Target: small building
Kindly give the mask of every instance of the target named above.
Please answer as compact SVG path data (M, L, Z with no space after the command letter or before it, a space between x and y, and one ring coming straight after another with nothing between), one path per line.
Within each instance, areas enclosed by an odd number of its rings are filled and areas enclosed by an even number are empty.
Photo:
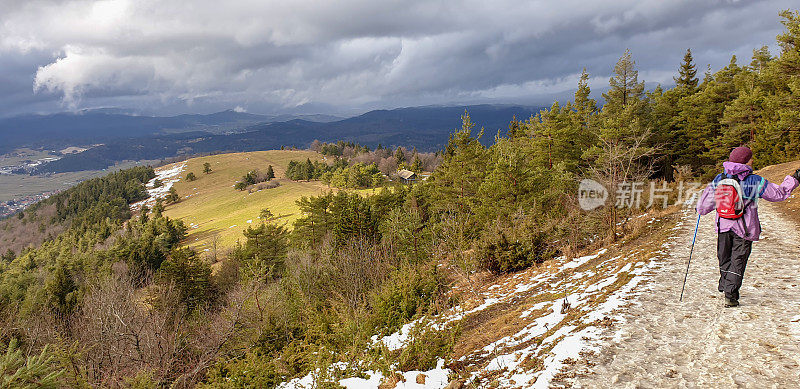
M400 169L402 170L398 171L398 176L401 180L401 182L405 184L409 184L413 183L417 181L417 175L415 172L405 169Z

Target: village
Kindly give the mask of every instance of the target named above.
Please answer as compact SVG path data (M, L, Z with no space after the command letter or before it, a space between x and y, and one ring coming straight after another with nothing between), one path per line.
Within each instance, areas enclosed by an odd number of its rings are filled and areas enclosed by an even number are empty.
M12 200L4 201L0 201L0 219L7 217L25 209L29 206L48 198L60 191L50 191L43 193L25 196Z

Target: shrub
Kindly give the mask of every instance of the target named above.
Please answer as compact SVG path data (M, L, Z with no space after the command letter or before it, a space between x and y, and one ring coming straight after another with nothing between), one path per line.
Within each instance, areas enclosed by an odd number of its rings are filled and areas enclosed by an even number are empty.
M529 267L535 263L540 263L554 256L557 251L548 245L548 234L539 229L534 229L524 224L507 227L502 226L498 223L486 229L476 244L477 253L480 267L497 274L519 271Z
M410 340L401 352L398 358L398 368L402 371L410 371L414 370L425 371L435 368L439 359L446 358L452 355L455 342L460 331L460 327L447 327L441 330L435 325L426 321L421 321L411 328Z
M234 185L235 189L240 190L244 190L253 185L268 181L272 178L274 178L274 173L270 174L270 169L267 173L263 173L256 169L257 170L252 170L245 174L240 181L239 181Z
M242 388L246 387L261 388L273 388L284 381L289 376L280 370L276 360L267 356L257 354L249 351L243 358L238 359L225 363L220 363L209 370L205 382L197 386L200 388Z
M190 181L195 181L197 179L196 175L192 172L189 172L186 177L186 180L192 182Z
M440 278L434 266L423 266L419 267L404 265L392 272L389 279L382 284L372 298L373 320L376 328L387 334L396 331L405 323L411 320L418 314L429 308L440 290Z

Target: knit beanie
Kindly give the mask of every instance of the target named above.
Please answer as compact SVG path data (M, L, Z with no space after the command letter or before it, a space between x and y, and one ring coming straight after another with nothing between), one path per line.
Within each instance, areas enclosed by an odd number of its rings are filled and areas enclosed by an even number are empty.
M735 148L730 154L729 161L732 162L744 164L748 163L752 157L752 152L750 148L743 146Z

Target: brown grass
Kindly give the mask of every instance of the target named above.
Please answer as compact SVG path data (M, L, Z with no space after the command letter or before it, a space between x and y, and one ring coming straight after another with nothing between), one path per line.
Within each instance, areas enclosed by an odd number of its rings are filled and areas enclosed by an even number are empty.
M564 320L533 340L510 347L503 347L499 350L502 355L529 347L533 343L541 342L564 325L578 325L576 331L590 325L607 328L614 325L614 319L608 316L593 323L582 323L582 315L603 302L631 279L633 275L619 270L629 263L648 261L654 256L671 232L670 227L674 226L679 217L680 208L672 207L664 210L651 211L648 218L633 219L626 227L627 234L615 244L607 247L607 252L574 269L559 272L560 261L550 261L518 273L495 276L483 274L473 277L474 288L482 295L508 295L521 284L527 283L540 273L554 274L556 279L592 269L595 273L568 288L567 293L574 293L577 289L590 287L614 272L619 274L616 281L576 309L568 310ZM464 377L495 358L495 353L480 353L484 347L502 338L516 334L536 319L551 312L552 305L548 305L522 318L521 313L541 302L560 300L564 295L564 290L549 290L549 283L543 282L526 291L517 294L508 301L499 302L483 310L467 315L461 322L461 331L454 347L453 359L457 361L449 366ZM454 288L455 292L462 291L464 309L473 308L481 302L465 291L463 283ZM542 367L542 361L548 350L543 350L539 355L530 357L522 363L533 367L532 372ZM494 371L478 378L482 384L490 383L498 377L499 372ZM652 216L660 221L647 224ZM592 247L590 252L595 252L599 247ZM500 286L491 289L495 284Z
M770 166L759 170L756 173L762 176L771 182L778 184L782 182L787 175L790 175L800 167L800 161L794 161ZM777 204L777 208L783 215L799 224L800 224L800 196L796 195L797 191L796 189L794 197Z

